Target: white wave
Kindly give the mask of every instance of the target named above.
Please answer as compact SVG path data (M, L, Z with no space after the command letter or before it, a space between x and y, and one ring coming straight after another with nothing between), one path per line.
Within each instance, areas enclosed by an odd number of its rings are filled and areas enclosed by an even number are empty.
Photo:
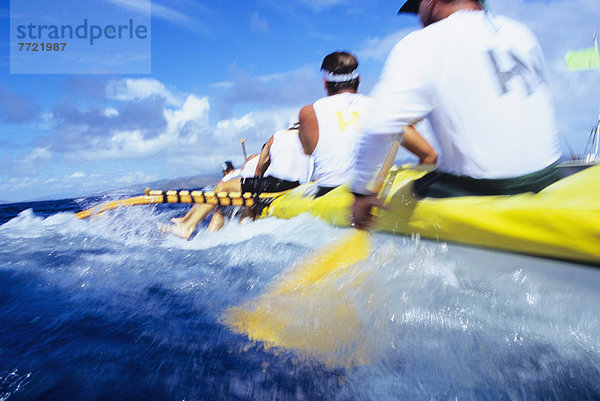
M84 223L78 223L73 219L74 213L66 212L57 213L45 218L35 215L32 209L28 209L21 212L14 218L0 226L0 234L4 235L8 238L38 238L51 232L59 233L64 235L73 231L79 232L85 229Z
M271 218L259 219L253 222L239 225L236 220L229 220L220 231L210 233L202 229L189 241L181 240L173 236L168 236L170 240L166 241L166 246L176 246L186 249L206 249L218 246L237 244L264 236L274 244L291 244L308 248L315 248L335 239L343 233L343 229L333 227L312 216L305 214L289 220Z
M20 373L18 369L15 369L10 372L4 373L0 372L0 401L6 401L10 399L11 395L18 393L23 387L27 386L33 372L24 373Z
M377 233L372 235L374 246L371 255L341 276L330 280L318 291L319 297L299 301L290 319L309 325L322 318L319 313L330 311L322 304L351 306L357 311L360 323L355 332L370 356L368 367L351 374L351 380L362 378L361 372L367 372L368 382L395 383L397 372L387 367L407 363L441 373L440 382L461 381L459 372L437 371L440 365L458 366L477 380L486 381L494 377L493 368L499 376L510 377L511 360L524 353L543 360L540 376L550 374L552 366L581 363L600 369L600 318L597 313L600 297L596 289L600 282L600 271L566 263L422 240L418 237L404 237ZM310 253L339 238L348 230L332 227L307 214L290 220L264 219L241 226L232 219L221 231L209 234L202 227L191 241L161 234L156 226L183 210L163 211L158 207L146 206L116 210L89 220L77 220L72 213L58 213L44 219L27 210L0 227L0 243L5 251L2 269L41 268L46 272L45 280L80 298L93 293L109 305L129 302L131 308L156 306L143 304L149 288L158 288L190 299L193 303L218 315L221 309L262 293L269 284L278 280Z

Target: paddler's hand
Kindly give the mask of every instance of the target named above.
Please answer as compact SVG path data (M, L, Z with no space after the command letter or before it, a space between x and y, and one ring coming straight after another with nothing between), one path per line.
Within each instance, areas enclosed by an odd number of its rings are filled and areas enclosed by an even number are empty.
M371 214L373 207L384 208L383 202L377 198L376 194L363 195L359 194L355 194L355 200L352 209L352 227L362 230L368 230L374 222L374 216Z

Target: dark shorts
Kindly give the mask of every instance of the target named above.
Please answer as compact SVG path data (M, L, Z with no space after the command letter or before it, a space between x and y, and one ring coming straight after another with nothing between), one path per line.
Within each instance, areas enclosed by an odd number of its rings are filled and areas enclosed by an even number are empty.
M557 164L555 163L544 169L525 175L513 178L499 179L479 179L463 176L458 176L441 172L433 171L414 181L413 191L417 197L428 197L439 198L465 196L508 195L530 192L536 193L540 191L560 179L558 171Z
M315 195L315 198L320 197L325 195L334 189L338 187L336 186L337 187L318 186L318 189Z
M279 179L269 176L265 177L256 177L242 178L241 183L242 193L248 192L256 194L285 191L296 187L301 184L297 181L290 181Z

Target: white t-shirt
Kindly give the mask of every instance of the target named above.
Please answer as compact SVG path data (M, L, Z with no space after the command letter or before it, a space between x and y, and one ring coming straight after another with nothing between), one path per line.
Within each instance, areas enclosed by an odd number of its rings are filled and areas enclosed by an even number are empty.
M298 134L299 130L279 130L273 136L273 142L270 149L270 164L264 176L271 176L275 178L291 181L298 181L302 184L309 181L312 173L312 158L304 153Z
M221 180L223 182L224 182L235 179L240 178L241 174L241 170L240 169L236 169L232 171L224 176Z
M346 182L351 178L350 174L354 161L357 140L361 127L360 120L370 100L364 95L346 92L318 99L313 105L319 128L319 138L312 155L314 159L314 175L317 180L318 185L332 187L340 185Z
M362 192L384 156L391 136L405 125L428 117L440 147L438 169L451 174L490 179L515 177L543 169L557 160L560 156L554 112L549 89L545 81L544 60L537 40L528 28L517 22L504 17L489 17L482 11L459 11L445 19L410 34L398 43L390 53L379 82L371 93L374 103L364 122L364 134L361 136L353 190Z
M257 155L245 163L242 167L241 171L240 178L246 178L253 177L255 176L256 168L258 164L259 159L259 155Z

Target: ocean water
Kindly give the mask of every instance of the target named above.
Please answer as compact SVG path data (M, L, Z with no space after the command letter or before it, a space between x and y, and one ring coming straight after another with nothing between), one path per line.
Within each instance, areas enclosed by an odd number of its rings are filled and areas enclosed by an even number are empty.
M78 220L73 214L100 201L99 197L0 206L0 400L597 400L600 396L600 270L587 266L384 234L374 234L373 254L346 274L328 281L308 299L298 297L285 317L298 326L308 341L340 341L333 355L269 346L234 332L223 323L224 312L258 296L316 249L346 233L305 215L289 221L266 219L242 226L232 221L220 232L208 235L203 228L189 241L161 234L155 227L185 212L185 207L163 205L127 207L89 220ZM332 311L331 304L353 309L353 325ZM329 332L319 334L314 322L331 322ZM352 348L341 338L350 336Z

